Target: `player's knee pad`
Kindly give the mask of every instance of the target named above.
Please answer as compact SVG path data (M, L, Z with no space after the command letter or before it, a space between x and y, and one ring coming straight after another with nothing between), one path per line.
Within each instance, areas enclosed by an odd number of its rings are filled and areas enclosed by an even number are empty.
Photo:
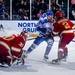
M48 47L52 47L53 43L53 40L49 40L47 43Z
M38 46L36 44L32 44L31 47L31 49L34 49Z

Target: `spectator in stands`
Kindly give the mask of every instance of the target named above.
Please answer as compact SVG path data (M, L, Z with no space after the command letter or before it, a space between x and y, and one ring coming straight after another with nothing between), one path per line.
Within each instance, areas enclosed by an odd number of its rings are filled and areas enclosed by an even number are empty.
M20 0L20 6L19 7L27 10L31 7L30 6L29 0Z
M75 9L73 10L72 11L73 19L75 19Z
M33 0L35 1L32 1L32 6L37 7L38 4L39 6L39 2L37 0Z
M39 13L37 15L38 20L42 15L42 10L39 10Z
M40 6L42 10L46 10L47 8L47 2L44 0L42 0Z
M38 20L37 16L35 14L33 15L32 16L32 20Z
M23 8L20 8L18 11L20 18L23 14Z
M23 9L23 19L25 20L29 20L29 18L26 10Z
M20 8L18 12L20 17L20 20L29 20L28 14L26 10L22 8Z
M38 11L33 5L32 7L32 18L33 20L35 18L36 20Z
M74 9L75 7L75 0L71 0L71 5Z
M9 16L8 11L4 4L3 4L1 8L0 9L0 15L2 19L9 19Z

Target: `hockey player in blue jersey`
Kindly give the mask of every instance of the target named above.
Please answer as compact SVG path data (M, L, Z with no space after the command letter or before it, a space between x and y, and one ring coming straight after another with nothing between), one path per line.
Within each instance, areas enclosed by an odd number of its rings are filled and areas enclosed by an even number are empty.
M49 58L48 56L52 47L54 40L54 39L50 34L52 33L53 29L53 21L52 23L53 19L53 12L52 11L48 9L46 12L46 13L43 14L41 18L40 16L39 22L37 24L37 31L39 31L39 35L38 36L34 41L33 43L29 48L26 53L27 57L28 55L28 54L34 50L37 46L40 46L38 45L44 41L48 42L47 43L46 52L45 50L44 58L45 60Z

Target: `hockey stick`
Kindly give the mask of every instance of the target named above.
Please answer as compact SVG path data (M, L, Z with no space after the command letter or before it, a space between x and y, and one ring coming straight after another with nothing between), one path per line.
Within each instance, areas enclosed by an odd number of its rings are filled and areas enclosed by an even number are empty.
M33 40L37 38L38 37L34 37L34 38L27 39L27 41Z
M26 40L28 41L33 40L37 38L38 37L36 37L32 38ZM48 37L47 36L49 35L47 35L44 37L45 36L41 36L43 38ZM39 37L41 37L39 36L37 36Z

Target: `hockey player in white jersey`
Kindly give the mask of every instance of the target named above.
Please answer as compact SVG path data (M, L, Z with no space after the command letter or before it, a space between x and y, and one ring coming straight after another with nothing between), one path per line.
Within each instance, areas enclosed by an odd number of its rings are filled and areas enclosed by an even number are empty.
M54 40L54 39L50 34L52 33L53 29L53 21L52 23L53 19L53 12L51 10L47 9L46 13L43 14L41 18L40 16L39 22L37 24L37 29L39 32L39 34L37 38L35 39L33 43L29 48L26 53L28 57L28 54L34 50L37 46L40 46L38 45L44 41L48 42L47 43L46 52L45 50L44 58L45 60L49 58L48 56L52 47Z

